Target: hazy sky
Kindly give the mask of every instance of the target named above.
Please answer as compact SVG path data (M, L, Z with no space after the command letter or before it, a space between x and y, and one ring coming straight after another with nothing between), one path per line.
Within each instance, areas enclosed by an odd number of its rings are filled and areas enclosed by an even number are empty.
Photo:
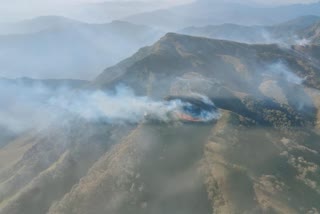
M57 0L0 0L0 8L25 8L23 9L31 8L35 8L52 6L63 5L74 5L86 3L109 2L106 0ZM192 0L113 0L113 2L123 2L142 1L150 3L157 3L155 4L163 3L171 5L173 5L186 2L190 2Z
M101 0L0 0L0 14L1 19L0 22L15 21L27 18L31 18L36 16L51 15L59 15L68 16L72 13L81 13L81 7L84 8L83 6L91 3L108 2L123 3L122 6L123 8L116 7L113 13L119 13L123 12L126 13L130 13L149 11L173 6L178 4L182 4L193 1L191 0L115 0L111 1ZM125 2L134 2L146 2L143 4L136 4L138 5L131 4L126 9ZM110 7L108 12L113 11Z
M262 4L274 5L285 4L290 4L303 3L303 4L307 3L311 3L319 1L320 0L251 0L246 2L252 2ZM234 1L240 2L244 2L246 1L240 0L235 0Z
M67 5L78 4L87 3L104 2L109 0L0 0L0 8L14 8L18 9L21 8L26 9L52 6L61 5ZM252 2L266 4L280 4L301 3L306 3L315 2L318 0L246 0L248 1L240 0L227 0L230 1L235 1L245 3ZM114 0L114 2L142 1L159 4L160 3L171 5L179 4L192 1L193 0ZM211 0L214 1L216 0Z
M27 18L31 18L36 16L47 15L61 15L68 16L73 9L73 13L76 6L79 9L80 5L83 5L89 3L106 2L106 0L0 0L0 10L1 18L0 22L15 21ZM114 10L114 14L118 14L122 12L126 15L130 15L130 13L148 11L166 7L170 7L178 4L182 4L190 2L195 0L113 0L113 2L122 2L143 1L147 3L144 8L137 8L137 6L132 6L127 8L121 9L117 8ZM252 4L250 3L255 3L273 5L296 3L306 3L315 2L319 0L245 0L224 0L224 2L227 1L243 3ZM79 14L79 10L75 16L70 18L78 18L83 14ZM221 0L200 0L203 1L216 1L221 2ZM108 11L109 14L113 12ZM116 19L121 17L117 16Z

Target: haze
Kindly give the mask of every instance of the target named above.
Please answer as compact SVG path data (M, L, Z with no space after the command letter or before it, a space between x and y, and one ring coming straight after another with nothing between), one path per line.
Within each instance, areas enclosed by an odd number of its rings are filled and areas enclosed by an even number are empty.
M20 20L33 18L38 16L53 15L58 15L76 19L88 22L105 22L126 17L135 14L174 6L192 2L195 0L116 0L112 1L96 0L70 0L66 1L60 0L0 0L0 6L1 22L5 22L20 21ZM300 3L305 4L315 2L318 0L273 0L269 1L259 0L252 0L244 2L239 0L231 0L222 2L235 2L255 5L259 4L272 6L276 5ZM99 15L99 19L93 14L88 14L87 8L88 4L94 5L103 3L109 6L104 12L110 14Z
M19 21L28 18L28 19L39 16L56 15L64 16L70 18L75 18L82 21L91 22L104 22L111 21L114 19L118 19L141 12L151 11L162 8L166 8L177 5L190 2L193 0L177 0L143 1L136 0L134 1L127 0L121 1L117 0L113 1L93 0L70 0L66 1L60 0L15 0L11 1L7 0L0 0L0 4L1 22ZM95 14L87 14L92 11L88 11L88 6L100 5L102 3L106 5L105 11L107 14L102 19L95 17Z

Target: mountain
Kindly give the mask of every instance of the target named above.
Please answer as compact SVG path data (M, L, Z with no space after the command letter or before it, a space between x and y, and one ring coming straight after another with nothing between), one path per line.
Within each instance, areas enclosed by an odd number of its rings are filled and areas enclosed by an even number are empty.
M320 7L320 3L306 4L294 4L284 6L270 7L255 5L227 2L222 2L206 0L199 0L186 5L178 6L168 9L157 10L152 12L148 12L135 15L129 17L125 20L135 23L153 26L158 26L165 29L175 30L184 28L190 26L218 25L219 24L231 23L243 25L268 25L280 23L300 16L311 15L319 15Z
M19 34L0 35L0 75L12 78L26 76L36 78L65 78L88 79L93 77L104 68L113 64L135 52L139 48L155 41L162 33L145 26L136 25L125 22L117 21L106 24L89 24L74 21L60 17L42 17L14 25L12 31L20 31Z
M178 32L180 33L188 35L219 39L234 41L246 43L264 43L262 42L269 43L275 42L277 41L271 36L269 32L265 27L261 26L248 26L233 24L224 24L220 25L210 25L202 27L188 27L181 30Z
M42 31L43 31L54 28L66 28L70 27L83 25L86 24L75 20L63 17L57 16L42 16L31 19L24 20L19 22L5 23L0 24L0 35L21 34L25 34L36 33Z
M160 102L166 96L192 96L196 94L208 97L217 106L220 116L212 123L185 123L177 121L171 123L148 121L135 124L110 124L97 121L93 122L71 115L65 115L50 125L40 130L30 130L0 149L0 156L4 161L0 161L0 213L53 214L60 213L156 213L201 213L316 213L320 211L319 166L319 119L320 99L319 64L298 53L295 49L270 45L252 45L169 33L153 45L141 49L131 57L106 70L90 83L90 90L112 90L121 83L133 89L136 95L149 97ZM132 108L135 103L127 102Z
M307 71L307 67L317 69L318 65L293 50L279 47L275 44L267 45L252 45L220 40L213 40L205 38L186 36L170 33L153 46L144 48L135 54L130 58L121 62L117 65L107 69L97 77L95 83L98 85L109 85L114 82L121 81L140 92L145 94L146 85L139 85L141 75L139 74L141 70L147 73L148 66L143 67L139 67L140 63L146 62L155 67L151 69L155 76L150 79L157 79L157 84L158 90L154 90L154 93L162 91L161 88L170 83L171 73L174 77L179 72L185 73L185 71L206 72L212 61L219 64L212 66L212 70L220 81L224 78L231 88L237 87L245 87L241 89L237 88L237 90L243 90L248 86L246 82L239 83L247 77L251 80L250 78L259 74L251 73L245 74L248 70L252 72L265 69L268 67L254 67L258 62L265 66L268 64L277 63L283 64L297 73L300 78L305 79L304 83L318 89L318 78L316 72ZM235 72L230 76L239 75L238 78L231 78L225 70L226 67L225 62L233 64L239 71ZM161 75L166 76L165 80L161 83ZM122 76L126 77L131 76L127 79L121 79ZM301 59L305 63L300 63L298 59ZM242 61L249 63L243 65ZM220 66L224 73L220 72ZM178 37L178 42L174 39ZM202 65L207 66L203 69ZM171 53L168 56L167 52ZM147 78L142 81L147 81Z
M109 22L109 21L121 19L128 16L140 13L151 11L158 9L165 8L169 7L167 2L163 1L157 2L152 1L150 2L146 1L142 1L136 0L138 1L124 1L126 2L118 1L110 1L86 3L80 4L76 6L72 6L62 13L65 16L71 17L76 19L85 21L90 22Z
M302 40L306 40L306 43L316 43L315 37L317 36L315 31L319 26L320 21L320 17L318 16L303 16L278 25L272 26L274 27L269 27L269 32L277 38L284 38L287 40L299 40L303 42Z
M250 43L272 43L295 44L307 45L308 43L319 44L317 38L319 37L318 32L320 20L320 16L303 16L283 23L271 26L247 26L232 24L228 24L218 25L214 26L212 25L201 27L189 27L181 30L180 33L197 36L201 36L211 38L222 39L241 42Z
M104 23L123 18L134 14L167 8L171 7L171 6L180 4L186 1L175 1L173 2L169 0L151 1L138 0L126 1L111 0L89 1L67 1L44 2L35 0L32 5L29 5L30 2L22 0L18 5L16 2L7 2L7 4L0 8L0 13L2 14L2 18L0 22L9 22L20 21L26 19L31 19L35 17L51 15L67 17L71 19L75 19L80 21L92 23Z

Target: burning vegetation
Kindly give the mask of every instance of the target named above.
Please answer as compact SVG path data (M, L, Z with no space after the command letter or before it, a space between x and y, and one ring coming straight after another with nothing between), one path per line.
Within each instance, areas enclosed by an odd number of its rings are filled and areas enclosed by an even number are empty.
M167 114L167 118L169 118L169 121L176 121L196 123L206 123L211 122L218 118L219 118L219 114L218 110L214 104L206 97L200 96L169 96L165 98L165 103L170 110ZM160 119L149 113L146 113L145 117L147 121L158 121ZM175 106L175 108L170 108L170 106Z

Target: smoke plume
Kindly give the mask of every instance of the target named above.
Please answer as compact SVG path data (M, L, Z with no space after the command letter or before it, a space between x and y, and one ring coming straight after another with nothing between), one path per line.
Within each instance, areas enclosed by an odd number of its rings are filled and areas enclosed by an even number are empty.
M125 86L121 85L116 88L115 92L106 92L98 90L93 92L87 91L78 91L70 97L71 96L61 96L50 99L49 103L52 105L88 120L93 121L101 121L109 123L137 123L142 121L147 117L164 122L169 122L175 119L175 113L180 111L184 107L189 108L193 105L178 99L167 101L155 101L147 97L137 97L131 89ZM219 114L216 112L202 111L198 115L206 121L209 121L217 118ZM211 102L208 98L203 102ZM77 97L74 99L71 97Z
M265 74L266 76L270 76L278 80L284 80L287 82L299 85L302 84L302 83L304 79L298 76L290 70L286 64L280 61L280 62L275 63L268 66L267 71Z
M94 91L79 89L76 90L68 87L51 88L42 84L28 85L7 82L9 83L0 83L0 100L2 100L0 107L0 127L5 127L12 132L19 134L30 129L39 127L44 128L56 121L67 121L67 118L78 117L90 122L101 122L113 124L134 123L138 123L143 121L147 118L163 122L169 122L177 119L176 116L183 108L192 110L192 104L183 101L178 99L167 101L163 100L157 101L151 99L147 97L141 97L135 96L134 92L128 87L121 85L116 87L115 91L106 91L98 90ZM213 120L219 117L218 111L202 111L198 112L198 116L202 118L204 122ZM203 98L203 102L213 105L209 99Z

